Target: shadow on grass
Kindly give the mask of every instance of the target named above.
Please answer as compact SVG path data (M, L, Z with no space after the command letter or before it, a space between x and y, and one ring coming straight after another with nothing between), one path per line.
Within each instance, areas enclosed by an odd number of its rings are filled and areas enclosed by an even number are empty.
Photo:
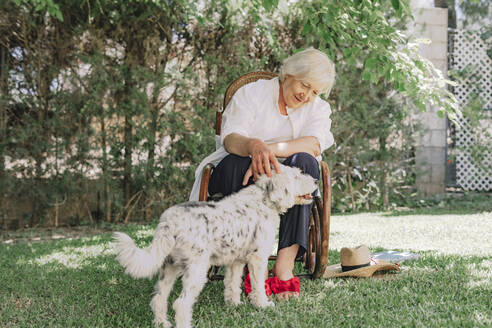
M50 326L63 327L116 327L120 326L131 327L151 326L152 317L148 307L154 284L148 280L134 280L124 274L122 269L115 261L114 256L106 255L91 258L73 268L56 261L41 264L24 262L15 264L14 269L3 272L0 287L1 294L0 305L2 312L0 316L0 326L14 322L13 327L46 327ZM54 248L53 252L58 253L63 250ZM5 282L8 287L1 285Z
M435 196L427 199L417 200L418 199L409 200L407 207L390 210L385 212L381 211L368 211L367 213L373 213L377 212L386 217L395 216L422 215L450 215L473 214L477 214L485 212L492 212L492 193L468 193L464 194L454 194L443 196L445 197ZM358 214L366 213L365 211L339 213L332 210L334 216L348 216Z

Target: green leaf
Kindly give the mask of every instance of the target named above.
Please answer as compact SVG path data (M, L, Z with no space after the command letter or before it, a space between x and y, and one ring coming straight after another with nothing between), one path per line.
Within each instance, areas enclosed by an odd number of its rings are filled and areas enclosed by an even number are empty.
M262 4L265 9L265 10L270 11L272 7L273 3L273 1L271 0L262 0Z
M391 70L389 69L387 69L385 74L385 78L387 82L391 81Z
M398 11L397 12L401 10L400 7L400 0L391 0L392 7L396 10L394 11Z
M55 13L55 17L60 21L62 22L64 21L63 16L60 10L57 10L53 13Z
M371 72L369 71L364 71L362 74L362 79L366 81L370 81L371 79Z
M415 103L415 104L419 110L420 109L422 111L426 111L426 107L424 103L423 104L420 100L416 100Z
M399 83L399 91L402 92L406 91L405 84L406 83L401 82L403 83Z
M312 27L310 22L311 21L307 20L301 33L302 33L303 36L310 34L311 30L312 32Z
M379 76L383 76L385 73L385 65L380 63L381 64L377 65L377 72Z
M333 39L334 38L329 38L326 40L324 41L327 41L330 46L330 49L334 51L336 48L337 50L337 47Z
M368 58L366 61L365 65L367 69L368 68L371 69L377 66L377 60L373 58Z
M317 24L318 26L319 20L319 19L317 15L315 14L311 16L310 15L310 19L312 23L312 25L316 26Z
M270 12L270 11L278 6L278 4L279 0L262 0L262 4L266 11Z

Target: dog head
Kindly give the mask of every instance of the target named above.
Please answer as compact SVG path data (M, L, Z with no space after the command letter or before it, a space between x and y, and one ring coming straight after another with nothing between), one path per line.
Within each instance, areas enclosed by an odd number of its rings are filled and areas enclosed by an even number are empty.
M275 173L275 171L270 179L265 175L260 176L256 184L258 186L264 190L266 197L279 212L283 213L295 205L300 205L309 204L313 201L311 195L317 188L316 180L309 175L303 174L299 168L281 165L281 173Z

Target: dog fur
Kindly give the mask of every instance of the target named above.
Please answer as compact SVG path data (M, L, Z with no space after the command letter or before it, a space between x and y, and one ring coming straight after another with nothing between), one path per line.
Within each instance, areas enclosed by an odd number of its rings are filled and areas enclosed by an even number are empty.
M175 319L177 328L191 327L193 305L207 280L207 272L212 265L226 267L224 297L226 302L234 305L241 304L240 295L241 278L244 266L248 264L252 285L252 292L248 295L252 304L261 308L275 305L265 296L264 279L269 255L272 249L277 228L279 224L279 214L283 213L296 204L309 204L312 200L301 196L313 194L317 187L315 181L311 176L304 174L297 168L282 166L281 173L274 173L272 177L261 176L256 183L216 202L188 202L171 207L162 214L151 245L144 249L139 249L128 235L118 232L114 233L115 247L118 262L126 269L126 273L135 278L149 278L158 273L159 279L156 285L156 292L150 304L154 314L154 322L156 327L162 326L167 327L171 326L167 318L167 300L176 279L181 275L183 287L180 295L173 305L176 314Z

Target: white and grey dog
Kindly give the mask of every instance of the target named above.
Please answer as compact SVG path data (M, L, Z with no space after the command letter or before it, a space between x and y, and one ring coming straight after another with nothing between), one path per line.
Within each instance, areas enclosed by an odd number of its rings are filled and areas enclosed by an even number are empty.
M176 279L181 275L183 287L180 295L173 305L176 314L175 321L178 328L191 326L193 305L207 280L207 273L211 265L226 266L226 271L224 281L225 289L224 293L225 301L235 305L240 304L241 280L244 265L248 264L252 283L251 302L258 307L265 307L274 305L266 296L264 286L264 276L267 266L268 257L273 247L280 214L297 204L308 204L312 202L310 195L318 188L312 176L304 174L297 168L293 168L281 165L281 172L269 178L264 175L259 178L256 183L216 202L188 202L171 207L162 214L151 245L144 249L138 249L130 237L123 233L116 232L114 236L117 259L130 275L135 278L149 278L159 272L159 279L156 286L156 293L150 304L154 313L156 326L170 327L170 323L167 319L167 300Z

